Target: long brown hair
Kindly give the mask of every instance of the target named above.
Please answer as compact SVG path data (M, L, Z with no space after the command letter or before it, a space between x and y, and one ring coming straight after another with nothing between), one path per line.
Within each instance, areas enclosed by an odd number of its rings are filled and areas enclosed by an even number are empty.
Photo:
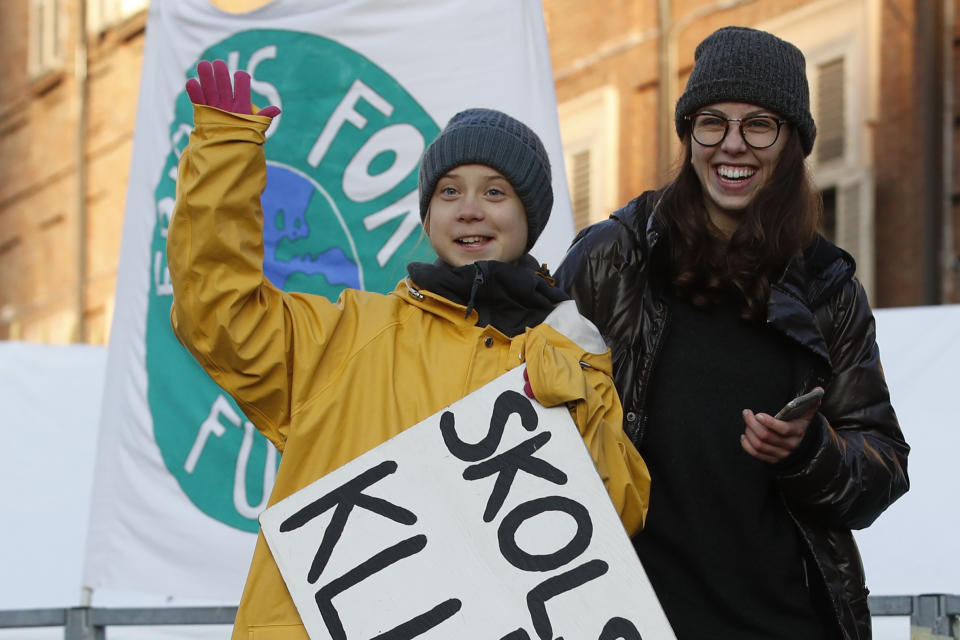
M724 239L709 218L704 202L704 191L692 165L690 132L683 135L684 160L672 183L664 190L658 211L667 226L670 281L673 291L698 306L709 306L732 297L741 304L743 318L763 319L772 281L778 277L792 257L797 257L812 242L822 211L822 198L812 183L798 135L790 135L769 180L748 205L738 227L729 240Z

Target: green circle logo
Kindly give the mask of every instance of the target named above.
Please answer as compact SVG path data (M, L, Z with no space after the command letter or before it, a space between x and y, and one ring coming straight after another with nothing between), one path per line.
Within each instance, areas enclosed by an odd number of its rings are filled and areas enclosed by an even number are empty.
M254 101L258 106L277 105L283 110L267 131L267 186L262 198L264 218L264 272L273 284L283 289L315 293L334 298L346 287L387 292L405 273L405 265L412 260L432 261L436 256L420 233L417 182L418 162L424 148L440 131L435 122L395 79L357 52L321 36L281 30L255 30L238 33L206 50L199 59L224 59L232 70L243 69L250 73ZM149 378L148 402L153 418L154 436L166 466L190 500L207 515L235 528L256 533L259 513L265 508L280 459L274 447L258 432L230 398L206 374L174 337L169 322L172 294L166 260L166 235L174 199L177 164L193 125L192 106L185 91L177 97L171 133L172 149L155 190L157 222L152 239L146 334L146 367Z

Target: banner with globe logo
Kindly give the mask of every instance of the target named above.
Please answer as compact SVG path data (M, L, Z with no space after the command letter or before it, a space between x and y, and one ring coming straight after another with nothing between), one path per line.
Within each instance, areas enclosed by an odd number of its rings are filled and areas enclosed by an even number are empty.
M438 134L438 125L396 80L358 53L322 36L288 31L251 30L234 35L202 52L201 59L222 59L251 73L255 101L279 105L284 110L267 133L267 186L262 198L264 218L264 273L279 288L320 294L335 299L344 286L388 292L405 273L405 266L410 260L432 261L435 257L429 243L421 237L417 187L418 161L426 143ZM207 514L238 529L256 532L278 460L274 447L241 415L237 406L203 373L170 331L171 287L165 273L156 271L148 301L146 366L149 379L148 399L154 421L154 435L166 465L191 501ZM179 147L171 150L156 191L156 201L164 212L172 209ZM193 107L184 91L177 99L171 134L193 126ZM166 217L155 228L152 247L158 269L165 263ZM312 77L330 79L321 93L302 83L306 68Z
M254 104L282 107L266 135L267 185L263 196L265 277L284 290L317 293L334 299L344 287L388 292L405 273L406 263L436 258L420 227L416 177L422 151L454 112L474 105L501 108L525 121L541 134L553 159L558 206L541 243L560 256L572 234L557 131L555 100L539 1L504 0L481 3L448 0L336 3L278 0L251 14L226 14L202 0L156 0L151 3L117 293L117 309L111 339L85 577L87 587L126 587L151 592L237 601L280 456L175 339L170 327L172 292L166 265L166 233L174 201L178 160L193 126L192 106L182 86L200 60L224 59L230 68L250 72Z

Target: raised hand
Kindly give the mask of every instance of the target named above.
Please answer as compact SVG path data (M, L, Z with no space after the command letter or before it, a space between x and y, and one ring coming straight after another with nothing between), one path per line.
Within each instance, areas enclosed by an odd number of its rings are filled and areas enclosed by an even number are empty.
M211 106L237 114L249 115L251 111L250 75L246 71L239 70L235 72L232 86L228 69L224 60L214 60L212 64L205 60L198 63L197 68L198 78L190 78L186 84L186 91L194 104ZM258 111L256 115L271 117L279 116L280 108L275 106L268 106Z

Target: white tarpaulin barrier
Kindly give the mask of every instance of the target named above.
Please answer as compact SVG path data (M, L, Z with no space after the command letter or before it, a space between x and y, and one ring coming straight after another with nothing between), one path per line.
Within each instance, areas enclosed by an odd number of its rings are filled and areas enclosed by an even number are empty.
M532 254L555 266L572 237L572 220L564 176L552 76L542 11L539 0L430 0L330 2L279 0L246 15L223 14L204 0L153 0L150 7L116 297L116 310L109 351L84 579L89 587L137 588L170 595L238 600L278 459L275 451L173 338L169 320L172 291L166 267L165 237L173 202L177 160L192 126L192 110L183 84L200 59L225 59L231 68L250 71L255 104L280 106L283 110L267 134L268 183L264 198L265 273L279 287L335 296L344 285L382 291L392 289L410 260L433 260L429 244L420 233L416 188L419 154L455 112L472 106L498 107L530 125L542 138L554 165L555 204L552 219Z
M877 339L891 398L907 442L912 447L907 461L911 488L869 527L855 533L866 571L867 585L873 595L915 595L931 593L960 594L960 512L956 500L960 479L960 466L957 453L960 449L960 412L956 409L960 392L960 305L887 309L876 311ZM901 640L909 637L909 620L905 618L886 619L874 618L875 640Z
M107 354L104 348L89 345L55 346L0 340L0 403L4 415L0 433L0 486L2 510L0 517L0 609L66 606L77 605L86 526L94 468L99 411L103 390L103 375Z

